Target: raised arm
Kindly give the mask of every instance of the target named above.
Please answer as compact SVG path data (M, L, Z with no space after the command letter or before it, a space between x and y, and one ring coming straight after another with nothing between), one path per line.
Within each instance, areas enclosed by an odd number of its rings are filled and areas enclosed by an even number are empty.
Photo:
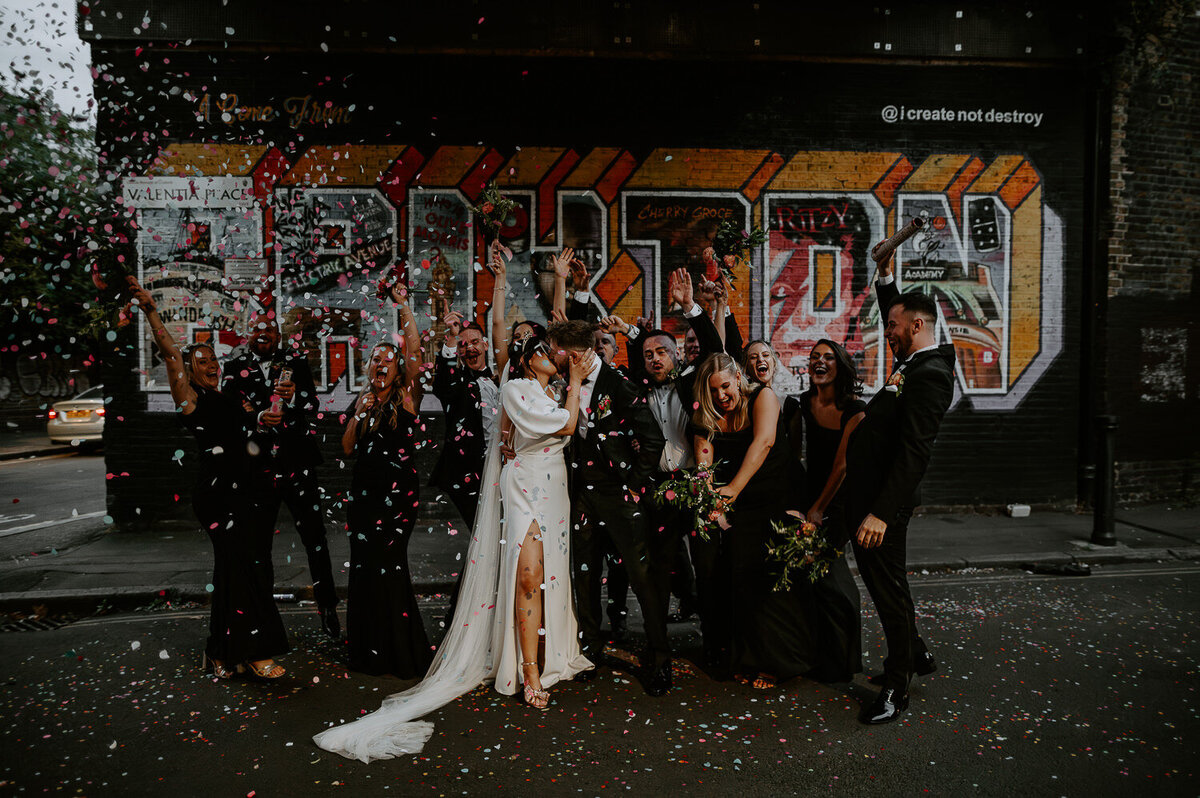
M169 388L177 408L182 414L187 415L195 411L197 395L187 379L181 352L162 321L153 300L131 275L128 279L133 296L133 304L143 312L152 331L152 337L162 354L167 371Z
M494 284L491 311L491 336L494 360L497 368L497 374L502 375L507 365L508 357L506 314L507 282L506 263L497 239L489 246L489 265L494 274Z
M738 471L728 485L718 491L734 501L763 464L771 448L775 445L779 416L781 411L778 399L771 389L760 389L754 400L753 414L754 416L753 439Z
M589 277L586 264L577 257L572 257L569 266L574 289L574 293L567 314L568 319L588 321L591 317L590 290Z
M566 247L557 255L548 255L554 275L554 285L552 301L552 311L556 311L566 315L567 310L566 289L567 280L570 275L570 262L573 255L573 249Z
M398 313L401 330L404 340L405 370L407 379L414 402L414 410L419 406L424 387L420 381L422 366L422 350L420 342L420 335L415 316L407 300L407 288L398 284L392 288L392 296L398 307Z

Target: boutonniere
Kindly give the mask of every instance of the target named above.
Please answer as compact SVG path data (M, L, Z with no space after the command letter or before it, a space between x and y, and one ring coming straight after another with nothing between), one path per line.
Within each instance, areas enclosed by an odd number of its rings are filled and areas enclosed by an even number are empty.
M612 403L611 396L606 395L599 398L597 402L597 418L603 418L612 413Z
M667 383L674 382L682 376L684 368L680 365L677 365L668 373L666 381Z
M888 378L885 386L885 390L894 393L898 396L902 393L905 378L902 370L898 370Z

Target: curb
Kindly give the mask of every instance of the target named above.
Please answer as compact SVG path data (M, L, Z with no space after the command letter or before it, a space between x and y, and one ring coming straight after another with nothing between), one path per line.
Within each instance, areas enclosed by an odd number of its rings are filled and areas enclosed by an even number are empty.
M204 584L167 586L146 585L99 588L48 590L0 593L0 611L8 612L28 610L37 605L53 607L56 612L71 611L83 614L92 614L100 603L106 603L113 609L131 610L160 601L207 603L209 595ZM908 572L917 574L939 571L954 571L969 568L1001 568L1020 569L1029 564L1063 565L1072 563L1110 565L1159 561L1200 561L1200 546L1133 549L1118 545L1113 551L1012 553L912 562L908 564ZM454 581L431 581L414 583L415 593L422 598L438 595L448 596L454 588ZM275 593L293 593L298 601L312 601L312 586L277 586ZM344 603L345 589L338 591Z
M36 449L0 452L0 461L14 460L18 459L31 458L56 454L78 452L81 448L69 445L57 445Z

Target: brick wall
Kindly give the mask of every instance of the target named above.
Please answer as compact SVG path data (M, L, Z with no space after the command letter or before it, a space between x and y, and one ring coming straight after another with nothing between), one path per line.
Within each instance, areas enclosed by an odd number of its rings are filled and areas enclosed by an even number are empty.
M1196 102L1196 79L1200 72L1200 19L1188 3L1167 3L1156 18L1139 18L1119 30L1125 46L1114 63L1110 192L1112 216L1108 246L1109 254L1106 386L1109 411L1117 415L1122 426L1117 438L1118 498L1125 503L1154 500L1195 501L1200 495L1196 474L1200 463L1200 425L1194 423L1200 404L1200 282L1195 278L1200 258L1200 143L1200 110Z
M119 175L251 177L265 211L241 227L257 225L267 270L290 274L302 260L281 215L316 203L335 208L330 188L355 193L386 224L362 227L361 236L383 236L397 255L411 255L418 287L428 278L429 242L463 235L459 215L429 204L429 196L470 198L493 174L530 217L528 228L513 234L520 270L510 267L515 303L528 316L547 310L536 300L537 254L586 238L592 242L598 302L629 317L663 311L661 291L667 270L678 265L699 266L698 254L711 230L674 221L730 213L767 228L769 243L739 275L736 311L746 337L769 337L790 363L800 363L817 336L848 341L870 386L876 386L889 365L878 338L866 249L908 215L927 214L938 235L904 253L908 282L938 293L963 369L957 403L946 419L923 492L928 504L1062 503L1075 499L1084 111L1074 69L745 62L548 60L339 55L318 78L302 74L303 56L171 52L170 63L115 46L96 57L125 82L100 80L102 146ZM110 513L124 526L187 515L192 444L148 382L156 367L132 331L104 365L116 390L108 445ZM350 120L291 128L286 117L266 124L260 109L310 94L334 107L354 108ZM467 251L444 253L461 301L490 295L490 275L472 267L484 244L474 238ZM362 332L301 314L291 320L332 377L342 355L327 348L331 339ZM197 118L198 102L234 92L254 119ZM1038 124L987 121L991 109L1038 113ZM950 113L950 118L886 119L890 107ZM345 476L331 456L323 473L333 492ZM478 89L482 74L504 90L496 97ZM590 208L566 208L569 197L594 196ZM342 301L332 283L317 305ZM427 203L419 220L410 216L417 196ZM304 288L284 301L302 307ZM311 253L317 264L344 256Z

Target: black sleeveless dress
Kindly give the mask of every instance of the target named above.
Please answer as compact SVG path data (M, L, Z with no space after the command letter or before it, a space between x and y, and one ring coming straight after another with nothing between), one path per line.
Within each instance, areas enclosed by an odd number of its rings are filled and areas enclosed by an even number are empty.
M400 406L395 429L381 422L377 428L364 433L357 443L348 514L351 560L348 590L347 628L350 668L369 674L392 674L403 679L424 675L432 659L432 650L423 625L413 587L407 552L418 511L419 491L414 433L417 417Z
M731 528L723 533L730 565L730 583L732 618L732 663L735 669L751 674L768 673L781 680L804 674L813 667L814 646L805 585L798 585L786 592L774 592L777 570L768 562L767 548L774 535L772 521L787 521L786 511L791 508L792 483L796 472L803 472L793 463L782 414L777 419L776 442L727 515ZM753 441L754 405L761 387L750 397L751 411L746 428L733 432L717 432L712 439L717 481L728 485L740 468ZM693 433L703 435L705 431L693 428Z
M846 681L861 670L861 598L846 559L843 555L832 564L828 573L817 583L807 586L811 594L813 627L818 657L809 676L820 681ZM820 426L811 410L812 395L804 393L787 411L794 414L790 427L794 437L797 422L803 426L808 479L799 511L807 513L823 491L831 473L846 425L859 413L865 411L866 403L860 400L850 400L842 411L837 429ZM837 496L826 509L826 527L832 544L845 553L849 543L842 505Z
M210 634L205 648L208 656L231 666L241 662L265 660L289 651L286 632L272 595L269 564L262 561L264 546L256 533L254 491L255 468L247 447L249 436L242 408L234 399L193 384L198 396L194 412L179 416L182 423L195 437L199 451L198 479L193 494L193 509L213 545L214 559L210 613Z

